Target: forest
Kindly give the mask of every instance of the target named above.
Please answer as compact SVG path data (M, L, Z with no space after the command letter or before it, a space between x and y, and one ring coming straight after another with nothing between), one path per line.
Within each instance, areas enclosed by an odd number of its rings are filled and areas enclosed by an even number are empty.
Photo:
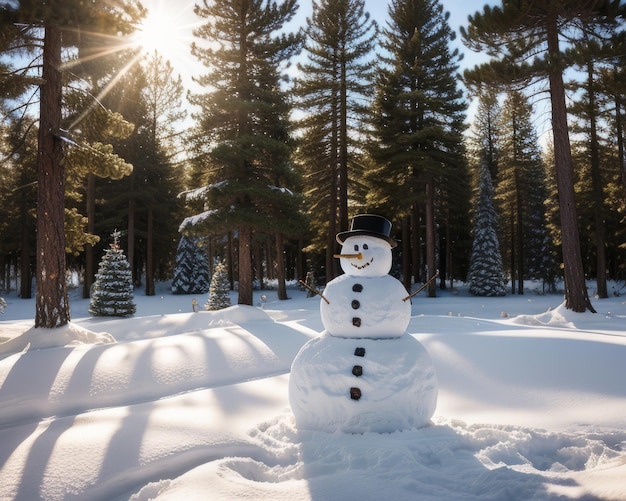
M483 54L486 61L460 72L464 51L452 48L455 34L441 0L391 0L384 23L371 18L363 0L313 0L312 13L298 30L287 30L299 7L297 0L199 0L193 11L198 20L189 48L194 86L187 89L170 60L143 47L135 33L149 12L139 1L69 0L32 1L2 0L0 16L0 291L18 290L21 298L36 296L35 326L53 328L70 322L67 288L78 285L89 298L98 264L116 234L131 266L134 289L154 296L155 281L175 279L184 252L212 273L223 265L241 304L252 304L252 289L276 282L280 299L287 299L285 283L313 274L318 287L338 275L336 233L347 230L355 213L377 213L390 220L397 240L393 272L408 290L429 280L427 295L465 280L476 295L524 294L524 280L541 281L545 292L563 289L567 309L594 312L592 299L608 297L607 280L626 280L626 155L624 148L626 93L625 5L620 0L507 0L480 8L459 31L465 51ZM538 137L536 108L548 109L549 135ZM196 285L209 289L206 273ZM585 282L596 283L590 296Z

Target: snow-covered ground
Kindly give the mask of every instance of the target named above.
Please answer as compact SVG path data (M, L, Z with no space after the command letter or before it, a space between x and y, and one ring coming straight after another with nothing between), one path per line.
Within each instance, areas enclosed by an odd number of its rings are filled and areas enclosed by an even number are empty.
M234 499L277 500L533 500L580 499L626 500L626 295L592 301L598 313L574 314L562 308L562 296L533 294L495 298L473 298L463 288L428 299L422 293L413 299L409 331L425 346L433 360L440 385L437 406L431 426L394 433L341 434L298 430L289 407L288 390L290 364L302 345L322 330L318 298L308 298L300 289L289 289L290 301L277 301L274 291L255 291L255 307L236 306L217 312L192 313L192 296L172 296L164 285L155 297L136 291L137 314L131 318L91 318L87 313L88 302L73 291L71 306L73 320L68 327L51 331L32 330L35 302L5 295L9 307L0 319L0 437L0 500L227 500ZM194 296L203 305L207 298Z

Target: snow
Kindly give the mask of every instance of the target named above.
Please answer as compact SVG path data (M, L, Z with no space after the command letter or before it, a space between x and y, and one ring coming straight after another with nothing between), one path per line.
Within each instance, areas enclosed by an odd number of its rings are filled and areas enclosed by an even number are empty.
M192 296L170 295L167 284L159 284L159 295L148 297L136 290L137 313L131 318L93 318L86 314L89 302L73 290L70 301L73 321L65 328L41 331L33 328L35 302L5 295L8 305L0 321L0 343L0 500L205 500L209 499L326 500L352 499L437 500L626 500L626 300L618 295L592 302L598 313L575 314L562 307L563 296L532 294L490 298L470 297L465 286L453 291L438 291L439 298L427 298L423 293L413 298L408 332L426 348L434 364L440 390L431 425L390 433L329 433L296 428L288 397L290 364L303 345L323 332L319 297L306 299L306 291L289 288L290 301L278 301L274 291L255 291L255 307L235 306L216 312L192 313Z

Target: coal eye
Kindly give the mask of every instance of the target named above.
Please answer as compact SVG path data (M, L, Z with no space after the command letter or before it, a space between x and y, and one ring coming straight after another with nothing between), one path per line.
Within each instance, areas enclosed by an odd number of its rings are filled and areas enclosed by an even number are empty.
M358 245L354 245L354 250L357 251L359 250Z
M364 250L368 250L368 246L367 244L363 244L363 248Z

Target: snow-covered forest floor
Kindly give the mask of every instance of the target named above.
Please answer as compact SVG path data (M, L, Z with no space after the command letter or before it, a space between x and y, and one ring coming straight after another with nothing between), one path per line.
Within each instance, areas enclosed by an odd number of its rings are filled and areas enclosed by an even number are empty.
M88 302L74 289L71 298L72 323L65 328L47 331L33 329L35 302L4 295L9 307L0 318L0 484L0 500L194 500L218 499L315 500L377 499L414 500L625 500L626 496L626 294L622 284L611 284L609 300L591 299L598 313L574 314L562 308L562 295L540 295L532 285L524 295L489 298L471 297L463 286L430 299L422 293L413 299L409 331L429 350L440 382L437 407L431 426L387 434L348 434L299 431L289 408L288 385L291 362L302 345L322 330L318 298L292 287L287 301L277 301L275 291L255 291L255 307L235 306L216 312L192 312L192 298L204 305L207 297L170 295L166 284L160 284L156 297L136 291L137 312L133 318L92 318L87 313Z

